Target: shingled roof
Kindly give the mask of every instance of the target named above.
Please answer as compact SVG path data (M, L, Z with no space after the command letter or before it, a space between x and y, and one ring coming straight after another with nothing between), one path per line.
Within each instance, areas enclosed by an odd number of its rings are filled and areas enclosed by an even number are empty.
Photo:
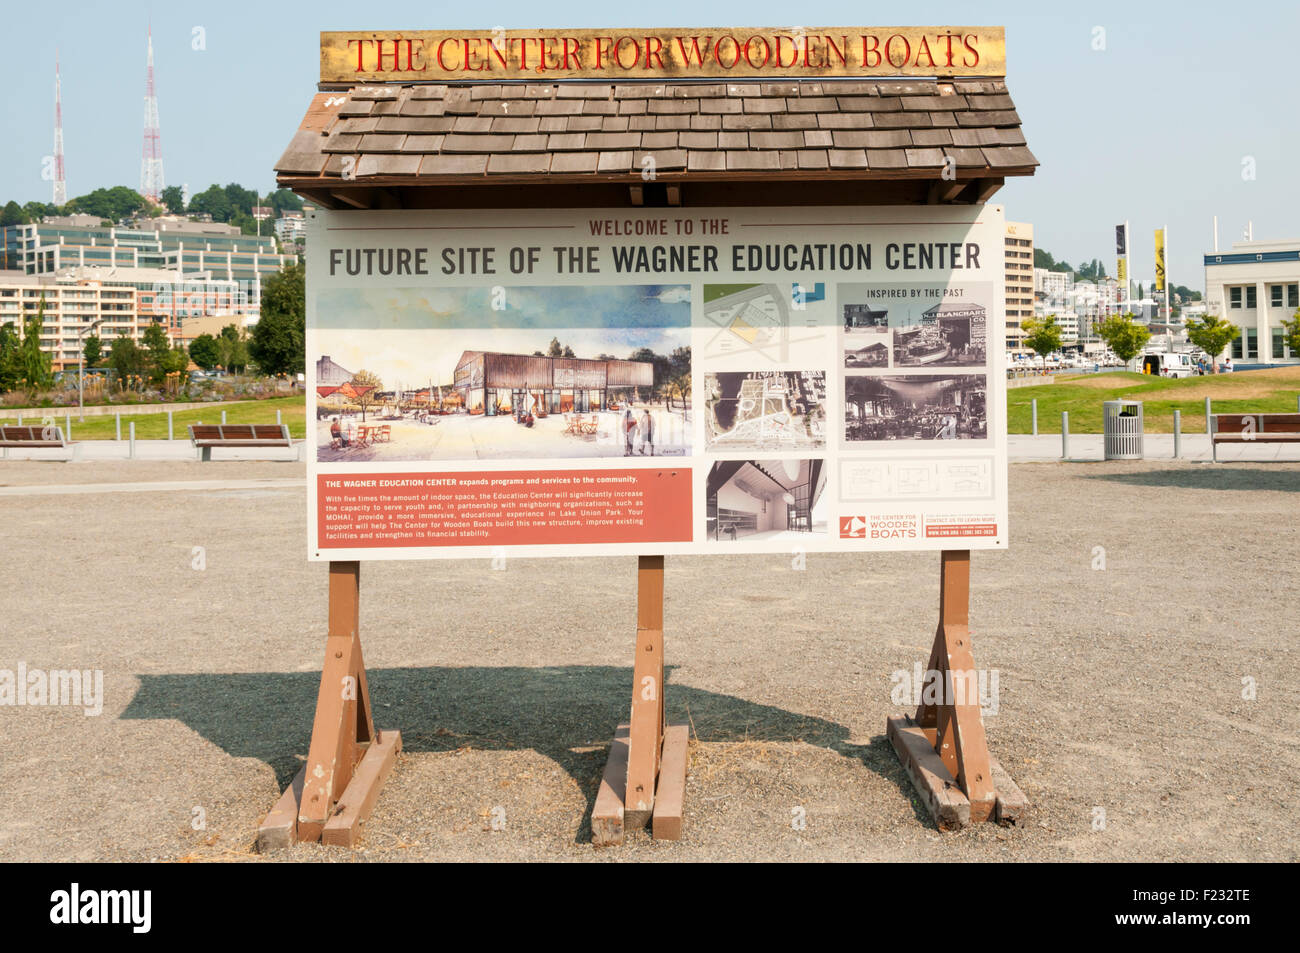
M367 86L318 94L276 169L281 184L302 191L377 185L639 182L648 166L659 182L797 179L921 179L943 181L946 159L962 184L985 178L1032 174L1038 162L1028 148L1014 105L1002 80L934 80L878 81L823 80L762 83L546 84Z

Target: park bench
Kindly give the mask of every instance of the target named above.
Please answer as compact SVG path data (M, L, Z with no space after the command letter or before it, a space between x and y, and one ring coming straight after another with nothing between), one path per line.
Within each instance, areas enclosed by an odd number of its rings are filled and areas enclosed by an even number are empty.
M1260 413L1256 414L1211 414L1211 436L1213 461L1217 463L1217 448L1220 443L1291 443L1300 442L1300 413Z
M11 448L22 449L49 449L66 448L71 446L61 427L52 424L43 426L17 425L0 426L0 448L7 450Z
M293 447L288 425L209 425L197 424L188 426L192 445L201 450L202 461L211 461L211 450L215 447L243 448L250 447Z

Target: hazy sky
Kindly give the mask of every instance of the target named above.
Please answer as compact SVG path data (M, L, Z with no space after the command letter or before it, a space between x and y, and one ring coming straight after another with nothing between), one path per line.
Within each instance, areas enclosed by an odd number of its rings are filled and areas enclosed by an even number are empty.
M0 199L51 200L51 184L42 179L42 159L52 153L53 77L56 46L62 61L66 172L70 197L107 185L139 185L146 31L152 15L165 181L198 191L215 182L270 189L273 166L303 115L318 74L318 31L326 29L791 25L796 14L802 26L1003 24L1007 30L1009 86L1041 169L1029 180L1013 180L998 195L1010 219L1034 223L1036 244L1071 262L1102 256L1113 275L1113 225L1127 218L1132 226L1135 277L1148 279L1153 271L1152 229L1169 224L1171 281L1202 289L1202 255L1212 248L1212 216L1218 215L1221 247L1226 247L1252 219L1256 239L1300 238L1300 123L1291 48L1300 29L1300 4L1290 0L1252 2L924 3L869 5L830 0L811 6L761 0L706 4L665 0L646 6L575 0L548 7L513 0L480 8L394 1L379 5L317 0L311 3L76 2L20 4L6 0L2 17L10 45L4 100L4 147L0 154ZM1253 160L1255 179L1243 180L1246 157Z

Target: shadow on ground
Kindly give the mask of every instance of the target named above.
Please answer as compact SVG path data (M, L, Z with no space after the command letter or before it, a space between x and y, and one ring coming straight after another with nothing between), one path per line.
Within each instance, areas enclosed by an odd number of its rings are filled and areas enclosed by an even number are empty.
M401 730L405 752L444 752L466 747L482 750L532 749L556 762L575 780L585 797L589 819L615 725L628 719L632 670L613 666L566 666L541 668L495 667L371 669L367 672L377 728ZM139 675L140 688L121 717L125 719L175 719L234 757L254 757L273 767L280 789L286 787L307 754L320 676L313 672ZM835 722L669 682L667 718L690 724L693 737L705 742L771 741L808 743L855 759L896 785L913 806L919 821L930 823L884 734L872 738L868 744L850 744L848 728ZM578 840L590 839L589 821L584 821Z
M1104 472L1083 474L1084 478L1140 486L1171 488L1239 491L1244 490L1261 490L1283 492L1300 492L1300 477L1294 467L1279 468L1277 464L1261 463L1258 468L1248 468L1219 464L1204 464L1175 469L1128 472Z

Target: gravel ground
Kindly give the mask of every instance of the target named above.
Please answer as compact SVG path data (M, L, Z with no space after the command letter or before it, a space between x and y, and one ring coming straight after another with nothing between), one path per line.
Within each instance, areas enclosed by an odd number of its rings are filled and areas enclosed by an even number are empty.
M999 711L986 719L991 748L1034 804L1027 826L940 834L920 806L884 735L892 672L926 660L937 611L937 554L811 555L802 573L781 557L670 558L666 576L670 714L694 725L684 841L659 844L638 833L622 848L593 850L587 818L613 726L627 715L634 608L634 559L513 560L500 572L481 562L386 563L363 566L362 635L378 727L402 729L405 748L357 851L305 845L261 858L250 850L256 827L307 752L326 618L326 567L304 561L304 492L296 487L0 498L6 545L0 565L0 668L102 668L107 702L98 718L70 708L0 707L0 860L1300 860L1294 801L1300 758L1295 618L1300 464L1149 464L1024 464L1011 467L1012 549L973 554L973 627L976 662L999 671ZM0 485L300 476L302 464L9 464L0 467ZM1257 700L1242 700L1245 676L1257 683ZM495 807L504 808L505 830L490 830ZM204 547L205 569L194 570L194 547ZM790 823L796 807L807 814L802 831ZM1092 830L1097 808L1105 809L1105 830Z

